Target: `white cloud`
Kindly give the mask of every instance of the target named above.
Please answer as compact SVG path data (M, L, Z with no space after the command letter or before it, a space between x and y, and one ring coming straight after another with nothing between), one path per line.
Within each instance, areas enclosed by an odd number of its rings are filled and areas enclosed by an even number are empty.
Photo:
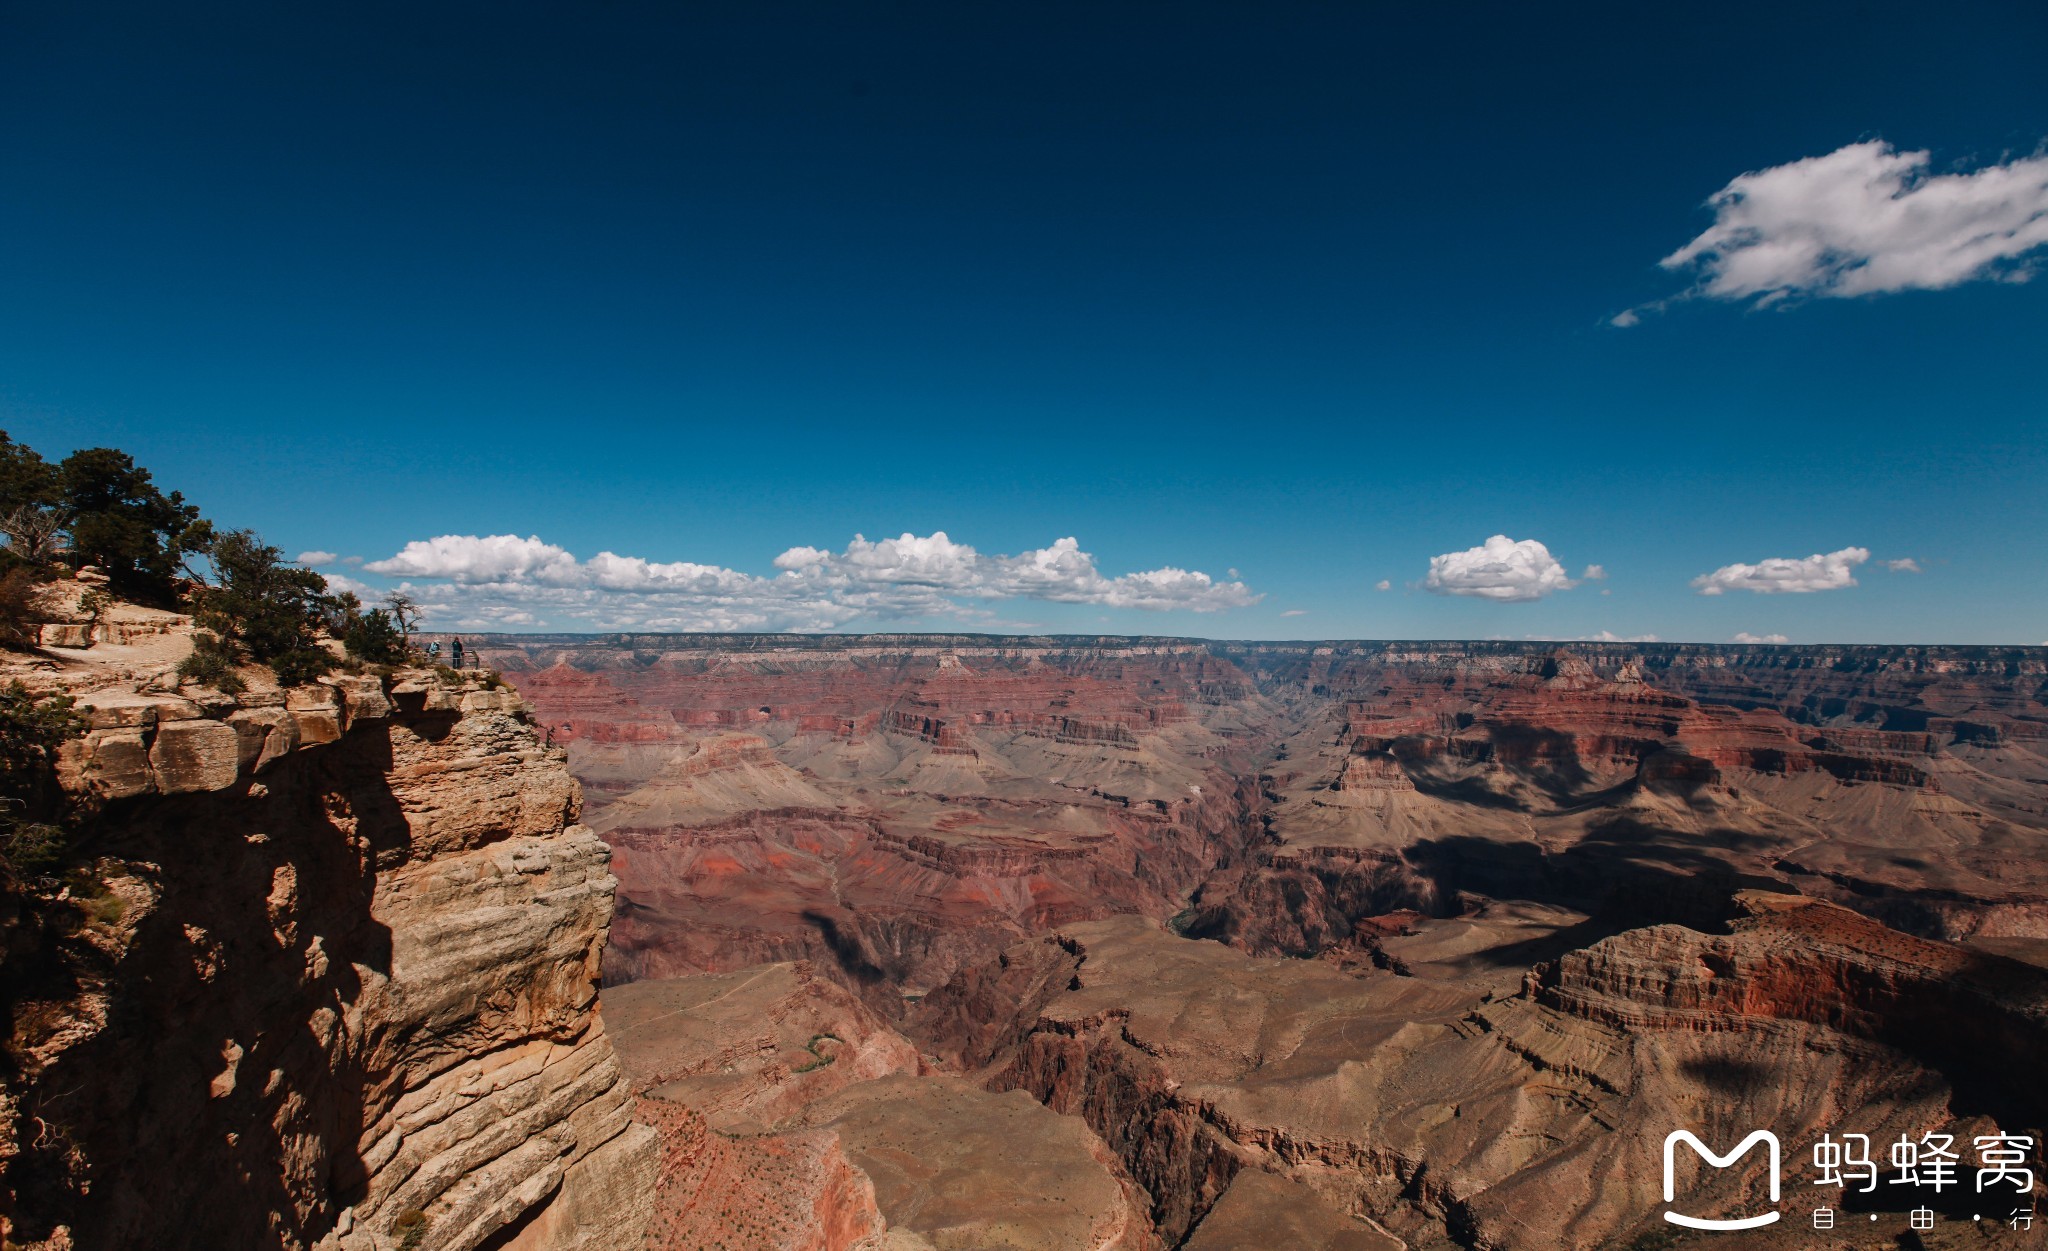
M1391 584L1390 580L1382 579L1373 586L1376 591L1385 592L1391 590Z
M1737 177L1707 202L1716 217L1709 229L1659 262L1666 269L1694 271L1698 284L1682 296L1752 302L1759 307L1797 298L1849 297L1953 286L1979 279L2026 280L2038 259L2031 254L2048 242L2048 152L1964 172L1931 175L1928 151L1902 152L1877 139ZM1642 310L1629 310L1610 320L1615 327L1635 325Z
M1521 635L1521 641L1561 642L1642 643L1652 643L1662 641L1657 634L1620 635L1610 630L1602 630L1594 634L1573 636L1539 635ZM1497 635L1491 637L1499 641L1508 641L1509 636Z
M580 565L565 549L532 537L521 539L513 535L476 536L444 535L429 540L408 542L397 555L362 566L369 572L398 577L446 578L462 584L489 584L515 580L554 585L574 585L580 580Z
M1891 559L1884 562L1887 568L1893 572L1918 574L1925 571L1915 558L1908 557L1906 558Z
M324 576L328 592L339 594L344 592L352 593L367 604L373 604L382 597L383 592L345 574L331 573Z
M1438 594L1481 597L1503 602L1529 601L1577 585L1543 544L1535 540L1514 541L1503 535L1494 535L1479 547L1432 557L1423 588Z
M1869 550L1859 547L1848 547L1832 553L1813 555L1802 559L1770 558L1755 564L1731 564L1692 579L1691 584L1702 595L1719 595L1728 590L1747 590L1759 593L1801 593L1840 589L1857 585L1853 569L1869 559Z
M772 561L780 573L764 576L693 562L656 562L606 551L581 561L565 549L536 537L449 535L409 543L394 556L364 565L368 572L410 580L405 585L434 619L481 626L538 624L560 618L588 628L667 630L831 630L855 621L945 617L986 626L1004 625L975 601L1025 599L1116 608L1210 612L1248 606L1263 598L1238 581L1217 581L1204 573L1171 566L1107 577L1072 537L1015 556L987 555L938 532L872 541L858 535L840 552L805 546L790 548Z
M1289 609L1281 612L1280 617L1287 618L1299 616L1307 614L1308 610L1296 609Z
M1759 635L1746 631L1742 631L1733 636L1732 642L1742 644L1785 644L1790 641L1786 635L1779 633Z
M295 559L296 563L312 567L319 567L334 564L338 558L336 553L320 550L302 551Z
M1580 576L1582 581L1604 580L1608 575L1602 564L1588 564Z

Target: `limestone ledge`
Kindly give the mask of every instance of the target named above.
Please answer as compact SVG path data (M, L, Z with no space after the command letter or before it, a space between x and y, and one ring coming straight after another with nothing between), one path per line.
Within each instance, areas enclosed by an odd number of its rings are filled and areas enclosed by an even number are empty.
M391 680L372 676L333 676L309 685L280 690L247 691L237 697L188 687L189 695L116 687L79 694L75 706L87 718L88 732L64 746L59 759L59 781L70 790L110 800L149 794L177 794L226 790L248 777L262 774L295 750L338 741L355 723L391 718L395 711L455 714L502 712L530 720L530 708L514 691L445 686L429 673L403 671Z

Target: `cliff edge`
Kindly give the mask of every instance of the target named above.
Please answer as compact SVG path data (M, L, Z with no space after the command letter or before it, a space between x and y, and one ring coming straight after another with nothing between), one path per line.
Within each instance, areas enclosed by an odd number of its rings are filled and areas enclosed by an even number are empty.
M92 866L39 907L11 911L4 988L10 1035L0 1113L0 1222L11 1244L35 1247L274 1247L328 1251L605 1251L642 1244L657 1157L652 1129L631 1122L632 1102L597 1007L598 970L616 890L604 844L578 821L582 797L560 751L541 742L525 702L487 676L416 668L229 695L178 684L153 640L126 640L7 664L37 694L72 696L90 728L63 749L59 778L84 810L76 845Z

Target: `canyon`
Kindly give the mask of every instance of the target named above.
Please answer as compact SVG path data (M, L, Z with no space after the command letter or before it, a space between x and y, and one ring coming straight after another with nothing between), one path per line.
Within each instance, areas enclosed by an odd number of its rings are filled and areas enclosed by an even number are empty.
M1243 1251L1668 1247L1658 1146L1677 1127L1724 1147L1761 1125L1784 1140L1786 1196L1769 1204L1756 1169L1684 1167L1685 1204L1705 1215L1783 1210L1741 1246L1832 1245L1804 1226L1822 1136L1902 1137L2025 1134L2040 1174L2048 1014L2048 650L2028 648L1232 642L1112 637L655 635L463 637L484 668L403 667L223 694L175 678L190 621L127 608L0 674L77 700L86 725L59 757L96 876L8 919L10 1062L0 1113L0 1212L11 1244L38 1248L256 1246L325 1251L767 1251ZM1953 1219L1909 1245L1956 1248L2025 1237L1978 1223L1955 1194L1933 1197ZM1834 1200L1900 1237L1915 1186Z
M1774 1124L1794 1163L1824 1134L2027 1133L2048 1120L2033 1082L2048 1041L2048 655L2039 649L1449 643L1273 644L1156 638L631 636L470 637L525 698L586 789L585 821L611 846L620 899L603 971L626 1077L667 1143L662 1220L686 1246L743 1212L789 1209L744 1246L1264 1247L1486 1247L1650 1246L1660 1236L1657 1142L1676 1126L1724 1138L1741 1125ZM1755 1201L1754 1180L1706 1172L1692 1203L1725 1212ZM1748 1245L1797 1241L1789 1225Z

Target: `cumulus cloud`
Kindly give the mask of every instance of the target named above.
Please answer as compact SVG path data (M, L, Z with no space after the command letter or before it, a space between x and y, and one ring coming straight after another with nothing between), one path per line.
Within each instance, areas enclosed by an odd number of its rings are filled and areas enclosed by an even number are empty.
M567 550L534 537L521 539L513 535L443 535L432 539L411 541L395 556L363 565L368 572L397 577L446 578L462 584L482 585L510 581L534 581L551 585L572 585L577 581L581 566Z
M328 591L335 593L353 593L366 603L373 603L382 598L383 592L361 581L344 574L331 573L324 576Z
M1431 558L1429 573L1421 585L1436 594L1480 597L1503 602L1531 601L1557 590L1566 590L1578 585L1541 542L1534 540L1516 541L1497 533L1480 546Z
M1391 590L1391 584L1390 580L1383 579L1374 584L1375 591L1385 592Z
M1963 172L1931 174L1929 152L1902 152L1877 139L1736 177L1706 203L1716 216L1709 229L1659 262L1664 268L1695 273L1697 284L1681 296L1751 302L1758 307L1801 298L1839 298L1948 287L1983 278L2022 281L2030 277L2048 238L2048 152ZM1614 326L1634 326L1651 305L1611 318Z
M1309 610L1295 609L1281 611L1280 616L1284 618L1306 615Z
M311 567L319 567L334 564L338 558L337 553L321 550L311 550L302 552L295 558L296 562Z
M1908 557L1887 560L1884 565L1893 572L1918 574L1925 571L1915 558Z
M529 625L560 618L603 629L696 630L830 630L854 621L945 617L987 626L995 621L982 602L1020 599L1161 611L1213 612L1252 605L1262 598L1243 584L1172 566L1110 576L1070 537L1018 555L990 555L939 532L870 541L859 534L841 551L794 546L775 558L773 576L690 562L660 562L604 551L585 560L538 537L449 535L410 542L395 555L363 566L369 572L404 580L433 618L483 628L495 625Z
M1854 575L1855 568L1870 559L1869 550L1859 547L1849 547L1830 553L1812 555L1802 559L1770 558L1755 564L1731 564L1692 579L1691 584L1702 595L1719 595L1729 590L1746 590L1759 593L1803 593L1840 589L1858 585Z
M1742 631L1733 636L1732 642L1740 644L1785 644L1790 641L1786 635L1779 633L1759 635L1746 631Z
M1585 567L1580 577L1580 581L1587 581L1604 580L1608 575L1602 564L1590 564Z

